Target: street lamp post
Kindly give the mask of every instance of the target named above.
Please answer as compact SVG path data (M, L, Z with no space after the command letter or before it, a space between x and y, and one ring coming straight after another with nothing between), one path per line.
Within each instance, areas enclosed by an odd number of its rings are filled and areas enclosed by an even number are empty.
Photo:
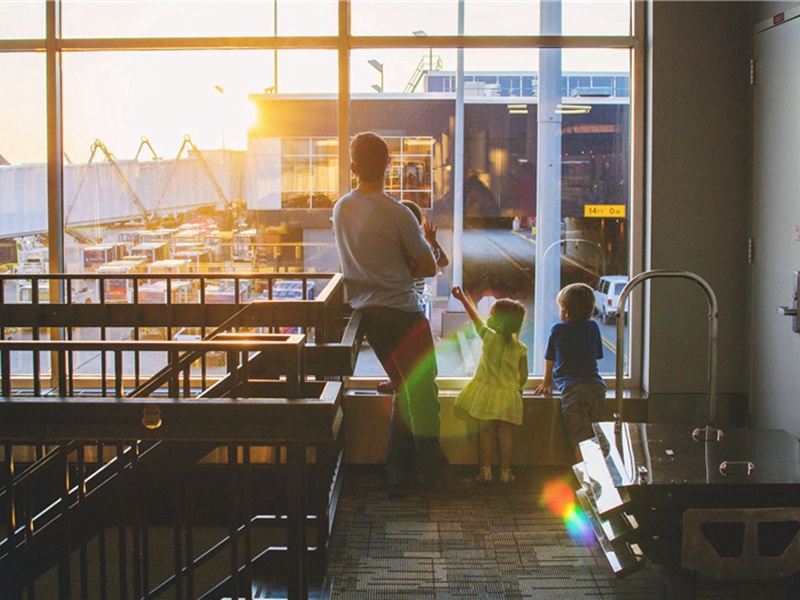
M278 52L277 48L273 51L274 85L274 93L278 94ZM274 37L278 37L278 0L273 0L273 29Z
M375 89L379 93L383 93L384 89L384 65L376 59L371 59L367 61L370 66L377 70L380 74L380 85L374 83L371 88Z
M222 150L225 150L226 146L225 137L226 122L225 124L227 112L225 104L225 93L224 88L220 85L215 85L214 88L222 97L222 127Z

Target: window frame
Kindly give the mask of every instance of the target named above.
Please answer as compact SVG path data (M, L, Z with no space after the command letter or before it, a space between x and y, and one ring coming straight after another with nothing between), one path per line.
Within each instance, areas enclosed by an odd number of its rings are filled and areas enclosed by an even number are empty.
M348 147L350 136L350 53L355 50L384 48L433 50L510 48L531 49L553 47L565 49L625 48L631 52L630 87L631 150L630 161L631 188L629 224L629 269L631 274L642 272L645 259L644 205L645 185L645 77L646 73L647 3L643 0L631 0L631 35L593 36L563 35L462 35L390 36L353 35L351 31L351 0L338 0L337 34L328 36L271 36L65 39L61 37L61 0L47 0L45 7L45 39L0 39L0 54L18 52L43 52L46 56L46 92L49 262L54 273L64 273L64 233L62 225L64 211L62 77L61 59L64 53L102 51L272 50L336 50L338 54L338 157L340 166L349 164ZM637 298L631 298L627 347L630 354L628 374L624 379L624 387L641 387L644 359L643 308ZM338 195L349 192L350 174L348 169L339 168Z

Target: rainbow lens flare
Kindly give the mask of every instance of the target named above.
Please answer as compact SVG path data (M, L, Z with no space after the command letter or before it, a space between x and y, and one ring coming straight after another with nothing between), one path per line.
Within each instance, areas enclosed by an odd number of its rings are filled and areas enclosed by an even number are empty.
M563 519L568 533L573 539L583 544L593 543L594 537L591 526L586 516L577 504L574 492L566 481L559 479L550 481L545 484L542 496L542 503L547 506L553 514Z

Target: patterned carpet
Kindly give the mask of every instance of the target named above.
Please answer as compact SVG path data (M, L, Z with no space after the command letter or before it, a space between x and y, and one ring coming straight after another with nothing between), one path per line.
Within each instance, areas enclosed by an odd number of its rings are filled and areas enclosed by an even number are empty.
M347 486L339 505L328 574L332 582L332 597L338 599L412 598L417 599L484 598L528 598L545 600L579 598L657 598L658 578L650 568L622 580L616 579L591 536L585 541L571 537L563 521L540 502L545 481L567 477L565 470L545 470L517 471L517 480L509 485L492 484L480 486L473 496L455 500L426 499L416 496L391 501L383 491L381 470L361 468L348 474Z
M382 599L437 600L475 598L498 599L647 599L660 597L660 578L651 565L623 579L616 579L592 535L582 540L570 535L564 521L541 503L545 482L571 477L565 469L516 469L517 480L509 485L483 484L472 497L452 500L429 499L413 496L392 500L384 492L382 470L374 467L353 467L348 471L334 530L325 596L338 600L375 600ZM785 598L780 586L772 582L748 585L742 583L726 584L698 581L698 598ZM472 475L473 468L462 475Z

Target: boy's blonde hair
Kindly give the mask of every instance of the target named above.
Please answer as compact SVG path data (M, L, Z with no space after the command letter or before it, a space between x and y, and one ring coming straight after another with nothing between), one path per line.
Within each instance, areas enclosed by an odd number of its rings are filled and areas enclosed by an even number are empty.
M594 290L588 285L584 283L574 283L566 286L558 293L556 300L560 308L562 308L567 312L570 321L585 321L590 319L593 313L595 306Z

